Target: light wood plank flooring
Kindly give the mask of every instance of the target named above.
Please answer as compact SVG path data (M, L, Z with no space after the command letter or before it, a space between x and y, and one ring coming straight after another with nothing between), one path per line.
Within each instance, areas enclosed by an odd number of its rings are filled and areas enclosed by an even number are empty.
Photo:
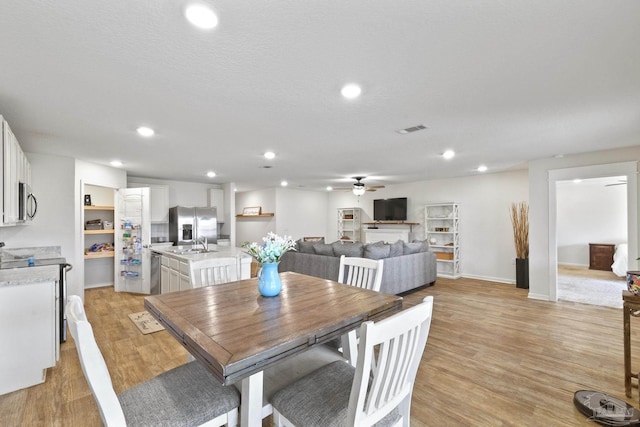
M574 391L581 389L599 390L625 400L637 407L638 389L633 389L633 400L624 397L622 310L572 303L552 303L527 299L527 291L513 286L469 279L438 279L436 286L405 295L405 304L414 305L427 295L435 296L434 316L431 331L414 390L412 405L412 426L594 426L573 407L572 399ZM86 309L118 392L183 363L188 353L165 331L146 335L140 334L126 314L143 310L143 297L124 293L114 293L112 288L100 288L86 291ZM71 337L62 347L61 361L48 372L46 383L0 397L0 426L92 426L100 424L98 413L80 367ZM640 370L640 320L632 319L633 367Z

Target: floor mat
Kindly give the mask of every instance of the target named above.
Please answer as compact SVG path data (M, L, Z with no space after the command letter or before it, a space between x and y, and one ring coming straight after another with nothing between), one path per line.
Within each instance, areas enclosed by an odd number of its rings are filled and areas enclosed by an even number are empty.
M134 324L135 324L142 334L148 334L164 330L164 327L154 318L147 311L143 311L143 312L128 314L128 316Z

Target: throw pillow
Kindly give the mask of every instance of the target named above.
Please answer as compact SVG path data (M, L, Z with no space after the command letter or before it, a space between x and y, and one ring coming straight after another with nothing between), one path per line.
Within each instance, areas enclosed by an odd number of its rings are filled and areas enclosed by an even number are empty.
M390 251L390 245L386 244L383 242L379 242L375 243L364 245L364 257L367 258L376 260L381 259L388 258Z
M306 242L302 240L304 239L300 239L296 242L297 244L297 248L298 252L303 253L308 253L313 254L315 253L313 247L313 245L317 243L318 242Z
M420 243L422 244L422 248L421 252L428 252L430 247L428 239L424 239L426 240L413 240L413 243Z
M422 251L423 246L421 242L417 243L405 243L407 242L403 243L403 255L418 253Z
M389 257L403 256L404 250L403 242L402 240L398 240L397 242L390 244L390 250Z
M313 246L313 250L315 254L327 256L334 256L333 248L331 244L319 243L314 243Z
M344 254L347 257L362 257L364 248L362 242L344 242L336 241L331 244L335 256L339 257Z

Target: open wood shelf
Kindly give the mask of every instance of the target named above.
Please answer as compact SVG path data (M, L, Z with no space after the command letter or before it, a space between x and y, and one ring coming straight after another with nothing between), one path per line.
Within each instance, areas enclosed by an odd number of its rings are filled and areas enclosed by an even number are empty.
M84 209L87 210L114 210L114 206L84 206Z
M98 252L89 254L85 254L84 257L86 259L110 258L114 258L114 251L106 251L102 252Z
M274 215L274 213L261 213L263 214L255 215L249 215L237 214L236 217L239 218L246 218L265 217L273 217Z
M114 234L114 230L112 229L102 229L98 230L84 230L84 234L90 235L101 234Z

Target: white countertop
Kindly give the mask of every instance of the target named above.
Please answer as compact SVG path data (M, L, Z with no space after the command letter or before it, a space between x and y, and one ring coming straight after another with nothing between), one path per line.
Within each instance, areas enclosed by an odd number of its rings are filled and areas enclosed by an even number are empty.
M251 256L249 255L241 248L229 246L210 244L208 247L210 251L203 253L194 253L184 254L174 253L173 251L179 250L196 249L202 249L202 245L193 246L180 246L158 247L153 247L152 251L171 257L185 261L224 257L236 257L240 258L242 262L250 262Z
M7 286L12 286L39 282L54 281L58 281L60 276L59 265L53 265L51 266L41 266L21 268L10 268L0 270L0 287Z

